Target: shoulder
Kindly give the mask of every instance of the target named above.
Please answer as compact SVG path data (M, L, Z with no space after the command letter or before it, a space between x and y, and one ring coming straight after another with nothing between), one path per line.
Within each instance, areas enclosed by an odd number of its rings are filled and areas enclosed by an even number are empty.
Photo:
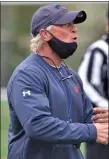
M89 52L99 52L103 54L107 55L108 51L108 44L106 43L107 42L102 39L99 40L91 44L88 49Z
M37 60L31 60L29 56L28 58L23 61L22 63L17 66L12 75L8 83L8 86L13 84L14 81L18 80L23 82L34 83L34 84L38 82L37 81L42 83L45 82L46 82L46 75L39 64L38 64Z

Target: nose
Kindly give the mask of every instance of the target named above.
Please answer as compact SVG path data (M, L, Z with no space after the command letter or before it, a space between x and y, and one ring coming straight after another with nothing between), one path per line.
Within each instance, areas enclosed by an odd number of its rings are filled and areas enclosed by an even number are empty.
M73 33L77 33L78 30L76 26L74 25L73 24L72 31Z

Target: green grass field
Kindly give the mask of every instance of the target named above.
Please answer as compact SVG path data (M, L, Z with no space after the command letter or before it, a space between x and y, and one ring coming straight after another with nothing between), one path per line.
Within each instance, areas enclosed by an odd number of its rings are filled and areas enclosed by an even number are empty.
M1 159L7 159L7 149L8 143L7 145L8 141L8 131L9 119L9 115L8 106L7 102L1 102ZM85 155L85 148L84 144L82 144L81 149L83 154Z
M7 146L8 144L7 145L8 139L8 132L9 118L9 114L7 102L1 102L1 159L6 159L7 155Z

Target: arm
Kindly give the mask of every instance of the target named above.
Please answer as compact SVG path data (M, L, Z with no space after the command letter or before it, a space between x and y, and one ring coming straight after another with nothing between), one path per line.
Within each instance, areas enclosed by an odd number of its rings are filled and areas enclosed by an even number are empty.
M101 69L103 61L103 57L104 59L102 52L101 53L99 49L95 49L91 50L88 50L85 55L84 58L83 62L82 63L79 68L78 72L82 80L84 85L83 84L85 92L90 100L92 100L90 101L96 105L96 106L103 107L107 108L108 106L108 100L104 98L100 89L102 87L101 82L101 73L102 75Z
M89 124L89 123L93 123L95 126L97 131L97 139L96 141L97 143L106 144L104 145L108 144L108 124L107 119L108 114L107 111L109 110L102 108L98 108L94 109L94 112L93 109L92 105L87 97L84 92L82 82L80 78L76 73L75 76L76 74L76 78L80 86L83 99L84 116L84 123ZM100 116L102 120L102 122L100 121L99 123L97 122L97 121ZM98 114L96 115L94 115L93 119L92 117L93 113L97 114L96 113ZM104 124L98 124L101 123L105 122L104 123L106 124L102 125ZM102 113L102 117L101 114L99 117L99 113ZM94 120L94 123L93 122Z
M35 74L31 71L27 71L24 73L20 73L15 79L13 83L12 90L10 97L10 99L11 103L14 108L18 118L24 129L28 137L29 137L35 140L36 139L50 142L67 143L77 143L91 141L96 141L96 130L95 125L91 124L71 123L71 124L61 120L57 118L52 117L50 110L49 101L49 100L46 95L46 93L44 89L44 85L43 78L42 80L39 73L39 75ZM30 93L23 96L22 92L25 91L26 93L29 89Z

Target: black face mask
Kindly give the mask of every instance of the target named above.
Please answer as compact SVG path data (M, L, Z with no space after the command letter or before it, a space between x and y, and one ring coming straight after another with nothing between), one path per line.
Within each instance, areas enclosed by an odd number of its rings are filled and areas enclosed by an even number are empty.
M65 59L72 55L74 55L72 54L76 51L77 47L77 43L76 42L68 43L64 42L53 36L53 38L49 41L48 42L48 43L54 52L57 52L55 53L63 59Z

